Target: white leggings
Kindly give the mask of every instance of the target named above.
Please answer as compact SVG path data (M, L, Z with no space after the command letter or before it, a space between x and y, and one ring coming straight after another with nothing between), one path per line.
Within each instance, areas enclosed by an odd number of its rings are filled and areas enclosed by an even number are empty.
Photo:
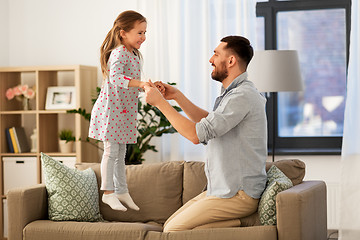
M125 158L126 148L126 144L121 144L110 142L104 141L104 152L102 157L101 166L101 190L115 191L116 194L120 194L127 193L128 189L126 181Z

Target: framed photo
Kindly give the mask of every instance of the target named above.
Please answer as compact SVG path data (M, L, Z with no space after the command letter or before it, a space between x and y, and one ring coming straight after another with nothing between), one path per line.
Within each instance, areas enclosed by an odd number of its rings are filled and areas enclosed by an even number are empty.
M46 110L65 109L72 109L76 108L76 91L75 87L67 86L62 86L58 87L48 87L47 91L46 104L45 108Z

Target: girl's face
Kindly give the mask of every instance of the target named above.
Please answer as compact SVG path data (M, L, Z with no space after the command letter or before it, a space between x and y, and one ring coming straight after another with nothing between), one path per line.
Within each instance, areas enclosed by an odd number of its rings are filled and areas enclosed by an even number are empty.
M141 22L137 21L134 25L134 28L132 29L128 32L121 30L122 44L130 51L132 51L134 49L139 49L141 45L146 39L145 32L146 34L147 23L145 22Z

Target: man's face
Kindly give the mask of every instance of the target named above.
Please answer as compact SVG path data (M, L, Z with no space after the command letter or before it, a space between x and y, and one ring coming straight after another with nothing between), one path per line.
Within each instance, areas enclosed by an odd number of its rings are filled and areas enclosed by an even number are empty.
M211 77L215 80L221 82L228 77L228 71L226 66L226 62L227 60L226 51L224 50L224 46L228 43L221 42L215 50L213 55L210 59L209 61L214 68L211 74Z

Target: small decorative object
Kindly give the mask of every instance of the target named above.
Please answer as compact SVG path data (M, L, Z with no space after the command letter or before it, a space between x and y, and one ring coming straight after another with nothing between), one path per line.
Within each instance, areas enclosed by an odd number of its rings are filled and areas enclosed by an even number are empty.
M37 150L37 129L35 128L33 129L33 133L30 137L31 141L31 152L36 152Z
M34 98L35 96L35 92L33 88L28 88L30 87L26 84L22 85L18 85L12 88L7 89L6 94L7 99L10 100L14 99L14 98L19 101L22 101L24 110L30 110L29 101L29 100Z
M45 109L49 110L60 109L72 109L76 107L76 88L71 86L63 86L61 87L48 87L47 92L46 104Z
M69 129L63 129L59 134L60 142L59 140L60 152L63 153L71 153L73 149L73 144L75 140L75 138L73 135L73 131Z

